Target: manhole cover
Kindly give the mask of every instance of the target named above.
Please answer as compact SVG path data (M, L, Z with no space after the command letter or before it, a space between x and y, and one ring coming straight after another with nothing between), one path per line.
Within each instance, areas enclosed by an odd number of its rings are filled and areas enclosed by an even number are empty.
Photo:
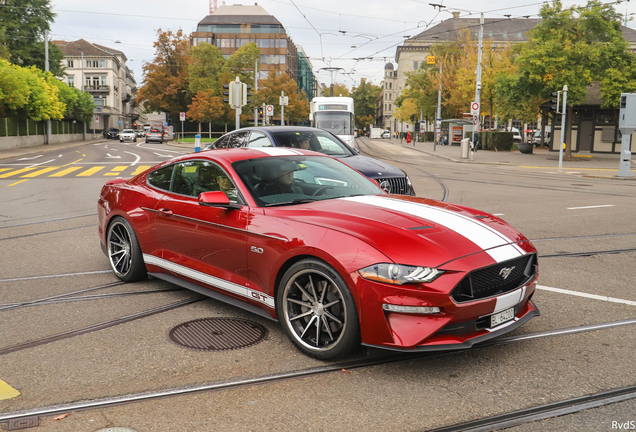
M170 330L169 335L170 340L179 345L189 348L199 350L220 351L237 349L250 346L258 343L267 335L267 330L262 326L256 323L246 320L227 318L203 318L183 323Z

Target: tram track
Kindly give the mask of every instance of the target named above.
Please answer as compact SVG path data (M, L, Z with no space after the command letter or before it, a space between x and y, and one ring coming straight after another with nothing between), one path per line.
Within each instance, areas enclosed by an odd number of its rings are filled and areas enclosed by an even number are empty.
M376 357L333 363L324 366L266 375L237 380L229 380L185 387L131 394L107 398L100 398L78 402L60 404L0 414L0 423L36 416L49 416L67 412L106 408L136 402L140 402L169 397L191 395L204 392L228 390L241 387L276 383L286 380L305 378L333 372L358 369L428 358L438 358L455 355L464 351L404 354L386 354ZM530 409L507 413L489 418L490 423L483 419L480 424L474 422L460 423L435 430L436 432L465 431L488 431L503 427L508 427L559 415L567 414L594 407L602 406L636 397L636 388L632 386L569 400L537 406ZM504 337L475 346L470 350L475 350L502 345L530 341L550 337L577 334L625 326L636 325L636 319L581 326L516 336ZM189 300L190 303L202 300L194 298ZM0 349L0 355L4 354L4 349ZM517 422L508 426L510 421ZM470 428L479 426L481 429Z
M91 216L97 216L97 213L89 213L91 214L86 214L74 216L64 217L52 219L50 219L42 221L30 222L18 224L2 226L0 226L0 229L10 228L31 225L46 223L54 222L64 220L79 218Z

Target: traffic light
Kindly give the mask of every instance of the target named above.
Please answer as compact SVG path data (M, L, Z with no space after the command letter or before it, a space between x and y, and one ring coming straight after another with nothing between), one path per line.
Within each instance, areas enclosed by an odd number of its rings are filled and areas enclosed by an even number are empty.
M560 111L560 104L561 106L560 99L561 93L562 92L559 91L551 93L550 110L551 110L558 114L562 114Z
M258 113L261 117L263 114L263 108L261 107L262 108L258 108Z
M229 103L231 98L230 91L229 92L230 86L231 85L223 85L223 88L229 91L224 91L223 94L224 96L228 96L228 98L224 98L223 100L224 102Z
M242 83L241 88L242 86L241 93L242 98L242 102L241 106L244 106L253 101L248 96L252 96L251 89L252 91L252 86Z

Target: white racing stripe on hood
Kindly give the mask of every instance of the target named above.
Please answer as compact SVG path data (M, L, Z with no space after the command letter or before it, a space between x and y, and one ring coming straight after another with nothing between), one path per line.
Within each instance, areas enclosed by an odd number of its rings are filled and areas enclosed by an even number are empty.
M384 208L423 218L456 232L486 251L497 263L521 256L525 254L523 250L504 235L476 219L462 215L452 211L419 203L407 202L382 196L361 196L342 199Z
M297 156L303 154L290 148L276 147L266 147L262 148L252 148L265 153L271 156Z

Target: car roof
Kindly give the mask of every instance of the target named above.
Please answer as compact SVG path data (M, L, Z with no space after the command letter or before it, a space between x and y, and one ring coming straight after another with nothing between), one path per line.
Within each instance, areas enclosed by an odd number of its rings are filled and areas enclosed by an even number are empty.
M300 126L253 126L239 129L231 132L252 131L257 131L273 133L280 132L294 132L298 131L307 132L317 132L330 133L322 129L312 127Z

